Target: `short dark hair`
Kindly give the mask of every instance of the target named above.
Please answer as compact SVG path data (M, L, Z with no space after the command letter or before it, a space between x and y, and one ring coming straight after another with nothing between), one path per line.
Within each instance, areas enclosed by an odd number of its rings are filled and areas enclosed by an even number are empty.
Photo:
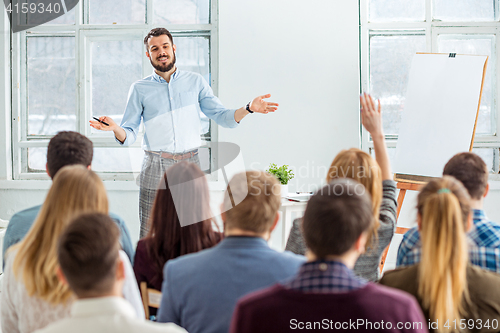
M98 296L110 292L114 285L120 246L119 239L120 233L118 227L108 215L97 213L81 214L73 219L60 237L57 250L58 260L62 271L70 287L77 296Z
M362 233L371 230L374 220L371 204L371 200L363 185L351 179L340 178L334 180L328 185L325 186L310 198L305 211L303 219L303 229L305 241L308 248L319 258L324 258L329 255L341 255L349 251Z
M68 131L61 131L51 139L48 146L47 155L47 167L51 178L54 178L57 173L63 166L79 164L87 167L92 164L93 154L93 143L85 136L76 132Z
M146 49L149 53L149 48L148 43L149 39L153 37L157 37L163 35L167 35L169 38L172 44L173 44L173 38L171 34L167 29L163 28L154 28L148 33L144 39L144 44L146 48Z
M489 173L486 164L481 157L473 153L467 152L457 154L450 159L445 166L442 174L452 176L461 182L467 190L472 199L478 200L482 198L486 190Z

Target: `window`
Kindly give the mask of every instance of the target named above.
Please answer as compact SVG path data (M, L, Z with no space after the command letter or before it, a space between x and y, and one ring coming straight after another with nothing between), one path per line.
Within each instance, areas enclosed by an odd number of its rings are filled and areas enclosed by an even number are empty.
M89 137L94 143L93 169L99 172L104 179L132 180L134 172L140 172L143 154L141 147L142 135L132 147L118 147L112 133L97 131L88 126L88 121L94 116L108 115L119 124L124 112L129 89L132 83L152 73L153 69L145 53L143 38L152 28L162 26L170 30L177 46L177 68L201 73L217 94L216 76L217 52L217 0L81 0L78 5L66 14L54 20L26 31L12 34L12 54L13 174L15 179L46 179L45 170L47 144L51 137L61 130L77 131ZM213 160L209 148L200 149L201 168L210 171ZM217 136L217 128L205 119L207 132L201 137L207 143Z
M499 174L499 155L500 140L498 133L500 126L498 114L498 101L500 85L497 64L499 21L499 0L361 0L360 5L361 33L361 67L362 89L370 92L381 101L383 112L383 124L388 144L390 157L394 156L401 118L401 113L404 107L407 82L412 56L417 52L489 55L473 151L482 157L490 168L491 173ZM373 144L366 132L363 132L363 146L372 150Z

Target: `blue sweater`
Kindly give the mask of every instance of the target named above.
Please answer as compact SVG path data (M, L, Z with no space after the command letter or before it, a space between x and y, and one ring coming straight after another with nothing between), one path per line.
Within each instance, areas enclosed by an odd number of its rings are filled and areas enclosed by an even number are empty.
M300 267L305 261L305 257L286 252L282 253L271 249L263 238L255 237L228 237L214 247L200 252L183 256L167 262L164 268L164 279L162 287L162 299L157 318L161 322L173 322L183 327L190 333L227 333L235 306L239 298L253 291L270 286L295 275Z

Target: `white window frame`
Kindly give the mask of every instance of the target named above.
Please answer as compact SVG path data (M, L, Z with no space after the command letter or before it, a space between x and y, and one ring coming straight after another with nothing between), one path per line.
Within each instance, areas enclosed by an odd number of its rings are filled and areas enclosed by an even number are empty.
M490 148L495 149L494 160L494 166L495 170L499 171L500 127L500 113L498 100L500 97L500 65L499 61L500 49L500 35L499 20L494 21L464 22L458 22L432 21L432 0L425 0L426 10L424 22L369 22L369 0L360 0L360 52L361 86L361 91L369 91L370 87L370 74L369 51L370 35L375 32L379 34L392 35L409 35L414 34L425 35L426 39L426 52L434 53L437 52L437 37L439 33L454 34L466 34L475 35L490 34L496 36L496 44L492 54L496 61L496 67L492 78L496 83L493 102L494 115L492 121L497 126L494 135L475 135L474 148ZM371 141L369 133L361 126L362 148L367 151L373 149L373 141ZM397 141L397 135L386 135L386 140L388 148L395 148ZM490 179L495 180L500 180L500 174L490 174ZM495 0L498 7L499 1ZM491 58L488 63L491 64Z
M11 76L12 101L11 106L12 142L12 180L45 180L50 178L44 173L24 172L27 168L27 156L23 156L22 152L23 148L47 147L52 136L27 136L27 96L26 83L27 71L26 46L27 36L75 36L75 58L76 63L75 72L77 83L77 106L76 114L77 118L76 131L88 137L93 143L95 148L120 148L113 137L104 137L92 134L88 121L91 116L92 97L90 55L90 42L95 41L108 41L138 39L142 40L150 30L161 25L153 24L154 0L146 0L146 23L134 25L102 24L83 24L84 18L88 23L89 7L89 0L81 0L75 8L76 25L50 25L50 23L17 33L11 33L11 61L12 65ZM210 70L210 83L215 95L218 95L218 0L210 0L210 24L178 24L162 25L170 31L174 38L178 36L209 36ZM133 180L132 172L100 172L99 174L103 180ZM149 60L146 56L142 51L142 73L143 77L150 75L152 70ZM218 141L218 125L211 119L210 141ZM142 133L134 144L129 147L141 148ZM212 167L217 165L216 156L212 152L211 159ZM219 178L215 176L210 179L214 181Z

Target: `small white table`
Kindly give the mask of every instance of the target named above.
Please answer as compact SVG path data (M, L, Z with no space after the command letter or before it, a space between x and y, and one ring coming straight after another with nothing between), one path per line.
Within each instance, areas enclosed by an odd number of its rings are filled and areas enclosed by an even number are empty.
M287 240L291 230L293 221L292 216L293 213L304 213L307 203L308 202L293 202L282 198L282 203L280 209L280 219L276 227L272 233L269 243L270 247L278 251L283 251L285 248Z

